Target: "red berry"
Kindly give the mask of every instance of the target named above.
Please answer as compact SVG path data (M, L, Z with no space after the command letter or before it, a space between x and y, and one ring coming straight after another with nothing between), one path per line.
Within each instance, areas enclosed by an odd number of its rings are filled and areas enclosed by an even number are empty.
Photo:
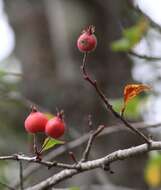
M58 138L64 134L65 128L65 124L63 120L58 116L55 117L47 122L45 129L45 131L46 135L47 135L53 138Z
M97 39L95 35L94 34L95 29L94 28L93 26L89 26L88 29L84 30L82 34L79 37L77 41L77 45L78 49L82 52L88 52L92 51L96 48L97 44Z
M45 114L44 114L40 112L31 112L27 118L26 119L24 124L25 126L26 131L30 133L44 132L45 130L45 126L48 121L48 119Z

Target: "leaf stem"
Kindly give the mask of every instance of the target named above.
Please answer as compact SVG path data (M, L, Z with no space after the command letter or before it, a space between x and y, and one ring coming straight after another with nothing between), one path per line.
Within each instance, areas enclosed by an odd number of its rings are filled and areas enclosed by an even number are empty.
M42 153L44 149L47 145L50 140L50 138L47 138L46 142L45 142L39 152L40 155Z

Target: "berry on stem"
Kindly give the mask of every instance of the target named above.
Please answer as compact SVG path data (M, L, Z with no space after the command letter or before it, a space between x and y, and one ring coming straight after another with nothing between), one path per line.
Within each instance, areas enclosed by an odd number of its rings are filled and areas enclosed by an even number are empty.
M65 130L65 124L61 117L59 115L55 117L47 122L45 129L46 136L47 135L51 137L56 139L60 137L64 134Z
M94 26L89 26L86 30L85 29L79 37L77 41L77 46L80 51L85 53L86 52L90 52L94 50L96 48L97 44L97 39L94 33L95 31L95 30Z
M45 130L45 126L48 121L48 119L45 114L41 113L43 112L39 112L34 108L33 107L32 111L26 119L24 123L25 128L27 132L31 133L44 132Z

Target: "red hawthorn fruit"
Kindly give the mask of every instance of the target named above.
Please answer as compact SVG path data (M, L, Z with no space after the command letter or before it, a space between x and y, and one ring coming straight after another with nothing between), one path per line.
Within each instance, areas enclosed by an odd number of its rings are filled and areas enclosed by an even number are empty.
M86 30L85 29L79 37L77 41L77 45L78 49L82 52L90 52L94 50L96 48L97 44L97 39L94 33L95 31L95 30L94 26L89 26Z
M33 110L26 119L24 123L26 131L30 133L44 132L45 130L45 126L48 121L48 119L45 114L42 113L37 111Z
M64 134L65 130L65 124L61 117L57 116L55 117L47 122L47 123L45 127L45 131L46 135L56 139L60 137Z

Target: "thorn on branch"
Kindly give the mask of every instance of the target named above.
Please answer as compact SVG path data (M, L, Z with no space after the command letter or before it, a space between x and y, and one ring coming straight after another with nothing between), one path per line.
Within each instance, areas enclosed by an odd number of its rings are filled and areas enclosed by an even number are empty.
M110 164L103 164L102 167L104 171L109 171L111 173L109 174L114 174L114 172L115 171L111 170Z
M61 118L63 121L64 115L64 110L60 110L60 112L58 108L56 108L57 114L57 116Z
M31 104L33 105L30 106L31 112L37 112L38 111L35 105Z
M13 154L13 158L17 161L19 161L18 156L17 154Z
M92 117L89 113L88 118L88 126L91 131L93 127Z
M37 152L36 157L36 161L41 161L42 160L41 155L39 152Z
M73 152L69 151L71 152L68 152L70 157L74 162L76 164L78 164L78 162Z

